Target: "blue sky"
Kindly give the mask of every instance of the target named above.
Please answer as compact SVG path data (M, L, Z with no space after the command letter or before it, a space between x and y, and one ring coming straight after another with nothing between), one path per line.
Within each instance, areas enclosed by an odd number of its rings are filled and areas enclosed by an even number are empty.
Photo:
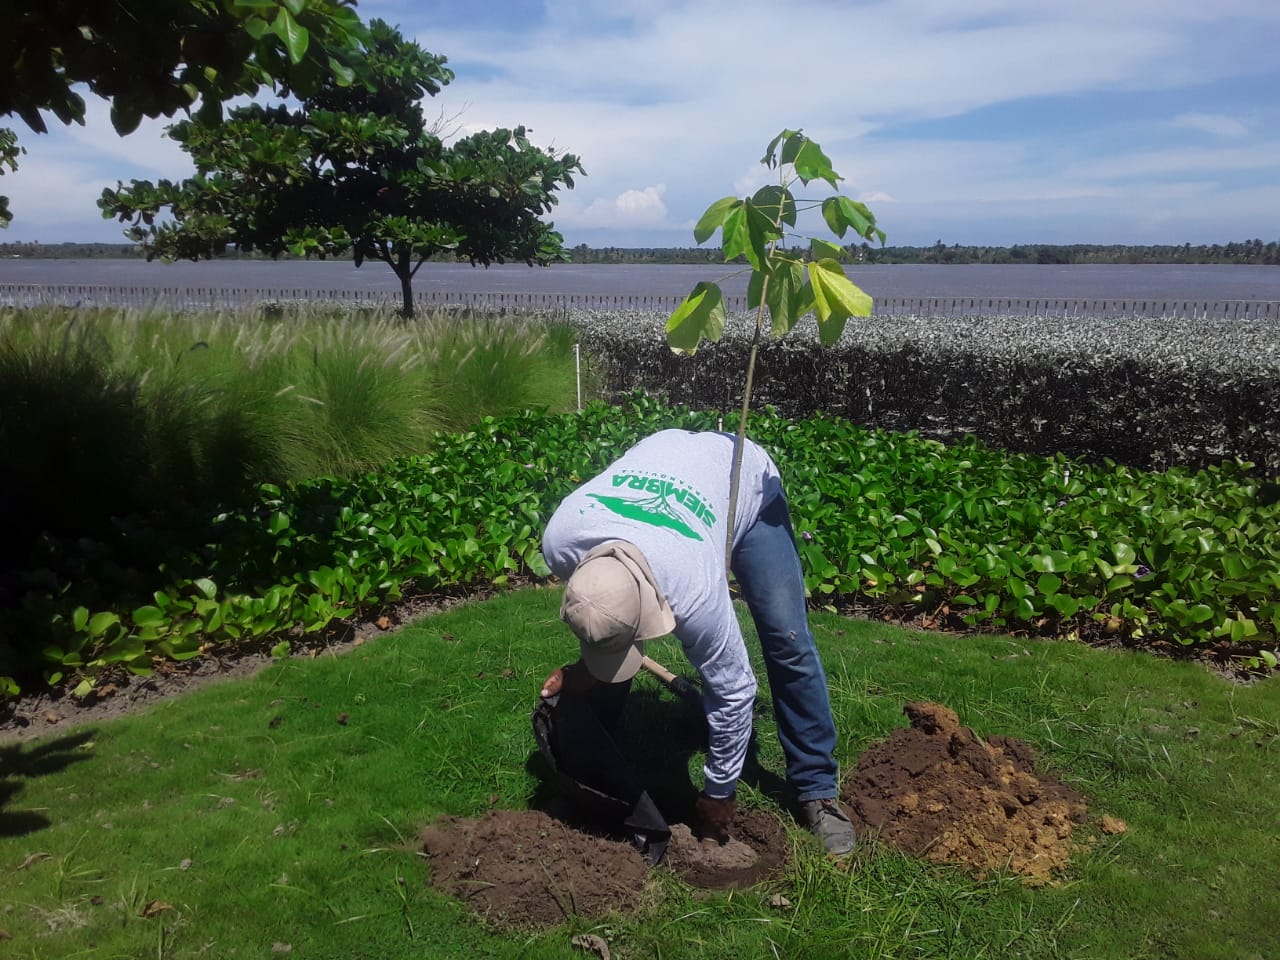
M458 76L427 109L460 132L525 124L535 142L580 155L588 175L562 197L552 218L571 246L693 246L692 225L712 200L752 192L772 177L758 162L766 143L782 128L800 128L821 143L844 178L841 191L870 204L892 244L1213 243L1280 236L1280 1L1257 0L860 0L778 3L753 0L360 0L363 19L384 18L447 60ZM121 240L119 225L100 219L94 200L117 180L175 178L190 174L190 162L153 122L126 139L113 134L104 104L90 103L88 124L37 136L13 119L28 153L19 172L0 177L17 218L0 241Z

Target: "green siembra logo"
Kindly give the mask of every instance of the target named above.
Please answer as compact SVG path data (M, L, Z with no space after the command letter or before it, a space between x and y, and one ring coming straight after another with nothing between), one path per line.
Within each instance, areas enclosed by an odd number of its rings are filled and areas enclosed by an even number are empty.
M588 494L618 515L657 526L671 529L690 539L701 541L703 537L682 516L673 504L678 504L691 515L689 519L710 530L716 518L701 496L663 476L636 474L615 474L611 478L613 488L624 488L654 495L642 498Z

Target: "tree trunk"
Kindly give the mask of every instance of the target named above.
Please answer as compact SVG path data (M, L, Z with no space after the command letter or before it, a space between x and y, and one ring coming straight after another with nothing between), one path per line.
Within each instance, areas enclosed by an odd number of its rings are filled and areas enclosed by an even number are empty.
M412 284L413 272L410 268L408 254L401 254L392 265L393 270L401 282L402 304L400 315L404 320L413 319L415 314Z

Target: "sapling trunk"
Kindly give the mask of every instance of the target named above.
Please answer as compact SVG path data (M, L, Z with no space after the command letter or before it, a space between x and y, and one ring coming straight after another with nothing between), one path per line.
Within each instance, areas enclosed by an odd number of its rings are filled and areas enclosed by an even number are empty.
M754 374L766 305L770 308L772 332L785 335L799 318L813 311L822 343L838 342L846 321L853 316L870 316L872 299L850 282L839 262L846 250L827 241L810 238L811 259L805 269L802 257L774 257L788 226L796 226L797 205L789 187L795 179L806 185L820 179L836 189L840 178L819 146L797 130L786 129L771 141L761 162L771 169L779 168L779 185L762 187L751 199L724 197L709 206L693 229L699 245L720 230L725 263L744 257L751 263L750 297L757 300L756 324L750 346L740 417L731 468L725 550L726 575L730 577L734 527ZM717 283L699 282L667 321L667 341L674 351L693 353L704 338L717 342L723 336L725 321L723 295ZM851 228L862 238L878 237L882 245L886 235L875 226L875 217L864 204L836 195L820 202L823 220L839 238ZM776 274L782 285L770 305L769 284Z
M743 453L754 378L754 368L758 352L768 280L767 275L763 280L760 303L757 313L755 328L749 352L738 430L735 438L726 526L725 563L726 576L731 577L731 562L734 532L734 521L739 490Z

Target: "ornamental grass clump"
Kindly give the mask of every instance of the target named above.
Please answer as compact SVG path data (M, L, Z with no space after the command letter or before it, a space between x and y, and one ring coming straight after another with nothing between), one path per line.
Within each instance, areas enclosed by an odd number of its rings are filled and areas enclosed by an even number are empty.
M0 677L40 648L54 623L85 650L118 648L110 657L144 655L112 611L143 605L141 628L152 626L154 593L168 581L199 581L217 517L248 507L267 483L281 490L322 477L348 478L381 470L393 460L429 451L442 428L463 429L488 414L532 407L567 411L576 402L572 342L564 330L551 335L541 318L481 320L438 314L408 325L385 310L355 319L322 308L282 314L270 322L246 313L182 315L147 310L0 310L0 502L12 505L0 567L0 612L23 612L0 623ZM262 612L246 614L248 624L274 625L278 621ZM110 616L75 619L70 613L77 606ZM85 660L78 651L64 652L70 668Z

